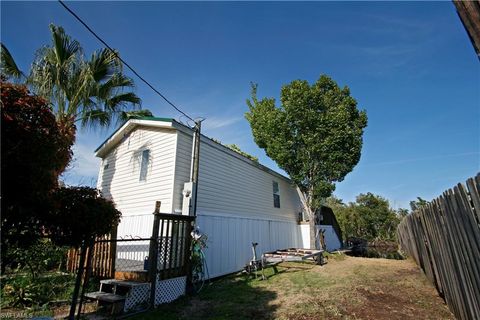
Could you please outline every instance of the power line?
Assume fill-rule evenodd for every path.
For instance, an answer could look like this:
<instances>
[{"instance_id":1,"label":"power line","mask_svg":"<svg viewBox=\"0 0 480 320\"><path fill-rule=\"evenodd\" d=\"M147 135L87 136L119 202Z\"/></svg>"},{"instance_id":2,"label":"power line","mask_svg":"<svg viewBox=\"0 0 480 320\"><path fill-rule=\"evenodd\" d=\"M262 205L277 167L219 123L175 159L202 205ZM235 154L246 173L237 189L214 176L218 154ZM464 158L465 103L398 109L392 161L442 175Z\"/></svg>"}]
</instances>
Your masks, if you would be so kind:
<instances>
[{"instance_id":1,"label":"power line","mask_svg":"<svg viewBox=\"0 0 480 320\"><path fill-rule=\"evenodd\" d=\"M180 113L190 120L195 122L195 120L189 116L184 112L177 107L158 90L145 79L132 67L124 60L118 55L116 51L109 46L106 42L91 29L80 17L65 4L62 0L58 0L59 3L73 16L97 39L113 53L114 53L117 58L129 69L142 81L178 112Z\"/></svg>"}]
</instances>

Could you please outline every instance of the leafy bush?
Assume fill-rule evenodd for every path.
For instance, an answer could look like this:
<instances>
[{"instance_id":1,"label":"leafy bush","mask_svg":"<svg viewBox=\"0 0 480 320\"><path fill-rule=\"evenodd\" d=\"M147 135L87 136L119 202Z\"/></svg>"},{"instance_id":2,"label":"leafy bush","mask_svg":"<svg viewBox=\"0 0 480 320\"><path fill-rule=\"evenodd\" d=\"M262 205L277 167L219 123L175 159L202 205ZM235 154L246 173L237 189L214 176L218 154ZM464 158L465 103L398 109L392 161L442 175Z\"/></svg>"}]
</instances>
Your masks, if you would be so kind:
<instances>
[{"instance_id":1,"label":"leafy bush","mask_svg":"<svg viewBox=\"0 0 480 320\"><path fill-rule=\"evenodd\" d=\"M33 245L27 248L13 247L6 248L9 259L9 263L7 266L10 272L29 272L33 279L35 277L39 274L49 271L60 271L66 259L66 253L69 248L54 245L50 240L45 238L39 240Z\"/></svg>"},{"instance_id":2,"label":"leafy bush","mask_svg":"<svg viewBox=\"0 0 480 320\"><path fill-rule=\"evenodd\" d=\"M73 291L74 275L59 273L48 273L38 277L32 277L31 274L19 274L9 278L2 280L2 307L24 307L43 306L52 301L69 299Z\"/></svg>"},{"instance_id":3,"label":"leafy bush","mask_svg":"<svg viewBox=\"0 0 480 320\"><path fill-rule=\"evenodd\" d=\"M352 237L356 237L371 240L379 239L386 240L395 240L396 236L396 228L400 220L395 210L391 209L388 200L378 195L369 192L365 194L360 194L356 197L356 201L345 204L339 199L333 197L327 198L327 205L332 208L338 221L345 239Z\"/></svg>"},{"instance_id":4,"label":"leafy bush","mask_svg":"<svg viewBox=\"0 0 480 320\"><path fill-rule=\"evenodd\" d=\"M49 234L52 240L59 245L67 245L76 247L80 246L83 240L88 240L92 238L110 233L120 220L121 214L115 207L113 202L102 197L100 192L96 189L88 187L63 187L56 190L52 197L52 200L54 208L48 218Z\"/></svg>"}]
</instances>

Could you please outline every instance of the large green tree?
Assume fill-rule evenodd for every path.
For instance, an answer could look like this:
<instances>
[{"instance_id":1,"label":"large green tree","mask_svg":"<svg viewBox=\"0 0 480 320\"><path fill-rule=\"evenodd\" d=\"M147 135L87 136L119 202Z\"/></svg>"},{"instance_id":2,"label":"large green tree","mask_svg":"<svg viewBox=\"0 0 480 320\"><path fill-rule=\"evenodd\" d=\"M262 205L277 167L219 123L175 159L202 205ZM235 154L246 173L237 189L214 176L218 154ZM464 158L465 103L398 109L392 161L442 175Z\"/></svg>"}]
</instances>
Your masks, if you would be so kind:
<instances>
[{"instance_id":1,"label":"large green tree","mask_svg":"<svg viewBox=\"0 0 480 320\"><path fill-rule=\"evenodd\" d=\"M358 111L356 100L351 95L348 87L339 87L337 83L326 75L322 75L312 86L306 80L296 80L282 87L280 97L281 104L277 106L274 98L257 99L257 85L252 85L251 99L246 101L250 110L245 115L250 124L255 141L281 168L287 172L298 188L303 205L311 224L311 246L314 246L314 214L320 207L325 198L331 195L335 188L335 182L342 181L347 174L351 172L360 159L361 154L363 133L367 123L367 117L365 111Z\"/></svg>"},{"instance_id":2,"label":"large green tree","mask_svg":"<svg viewBox=\"0 0 480 320\"><path fill-rule=\"evenodd\" d=\"M326 202L327 206L331 207L335 214L341 228L345 241L350 237L356 237L371 240L379 239L384 240L394 240L396 235L396 230L401 218L409 212L404 209L393 210L390 206L389 201L383 197L369 192L364 194L360 194L356 197L356 201L345 204L339 199L333 196L328 198Z\"/></svg>"},{"instance_id":3,"label":"large green tree","mask_svg":"<svg viewBox=\"0 0 480 320\"><path fill-rule=\"evenodd\" d=\"M398 218L395 211L391 209L388 200L380 196L369 193L358 195L356 199L356 207L355 209L361 222L360 224L359 233L369 240L374 239L395 239L396 228L399 222Z\"/></svg>"}]
</instances>

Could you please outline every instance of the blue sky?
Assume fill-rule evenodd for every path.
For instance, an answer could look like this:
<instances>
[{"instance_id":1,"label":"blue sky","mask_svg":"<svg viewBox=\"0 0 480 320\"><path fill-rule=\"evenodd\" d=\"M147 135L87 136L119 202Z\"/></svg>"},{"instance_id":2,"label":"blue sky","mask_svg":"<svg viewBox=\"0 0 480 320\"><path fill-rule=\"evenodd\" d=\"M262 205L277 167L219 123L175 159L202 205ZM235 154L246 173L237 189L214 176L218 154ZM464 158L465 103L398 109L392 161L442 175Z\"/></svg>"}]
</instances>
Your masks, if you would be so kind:
<instances>
[{"instance_id":1,"label":"blue sky","mask_svg":"<svg viewBox=\"0 0 480 320\"><path fill-rule=\"evenodd\" d=\"M313 83L323 73L328 74L342 86L348 85L360 108L367 111L369 123L364 136L364 146L360 163L337 187L335 194L346 201L353 201L359 193L372 192L388 198L394 207L408 207L408 202L418 196L430 200L448 188L478 173L480 164L480 65L473 48L451 2L234 2L70 2L69 6L78 14L146 78L185 111L195 117L205 117L204 133L225 143L235 143L247 152L259 157L261 163L277 170L276 166L255 144L244 116L251 81L259 84L259 96L278 97L281 86L295 79L305 79ZM80 41L87 54L102 46L56 2L7 2L1 1L1 38L23 70L28 70L36 49L50 42L48 23L62 25L71 36ZM80 131L75 148L75 163L64 176L68 184L95 184L99 162L92 153L114 128L94 132ZM143 99L143 107L151 109L157 116L179 118L179 114L173 110L140 81L136 81L138 95Z\"/></svg>"}]
</instances>

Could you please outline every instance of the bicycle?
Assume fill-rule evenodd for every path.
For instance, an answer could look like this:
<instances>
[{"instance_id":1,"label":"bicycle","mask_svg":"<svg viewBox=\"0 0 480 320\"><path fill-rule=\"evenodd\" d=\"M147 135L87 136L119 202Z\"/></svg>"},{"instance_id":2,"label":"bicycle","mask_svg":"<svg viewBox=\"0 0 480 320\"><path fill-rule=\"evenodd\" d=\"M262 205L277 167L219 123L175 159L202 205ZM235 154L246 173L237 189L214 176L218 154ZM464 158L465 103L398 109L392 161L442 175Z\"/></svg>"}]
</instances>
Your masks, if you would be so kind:
<instances>
[{"instance_id":1,"label":"bicycle","mask_svg":"<svg viewBox=\"0 0 480 320\"><path fill-rule=\"evenodd\" d=\"M192 240L192 254L191 258L192 268L192 284L194 292L199 293L202 289L205 283L205 279L209 279L208 267L206 261L206 257L203 249L207 248L207 243L208 237L204 234L200 233L198 226L191 232Z\"/></svg>"},{"instance_id":2,"label":"bicycle","mask_svg":"<svg viewBox=\"0 0 480 320\"><path fill-rule=\"evenodd\" d=\"M253 256L249 263L245 265L243 272L247 274L249 276L254 275L256 280L257 276L257 272L261 270L261 278L262 280L266 280L267 278L264 273L264 269L266 265L263 255L262 254L261 260L257 258L256 248L259 244L255 242L252 242L252 252Z\"/></svg>"}]
</instances>

